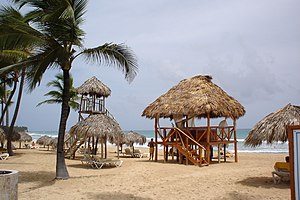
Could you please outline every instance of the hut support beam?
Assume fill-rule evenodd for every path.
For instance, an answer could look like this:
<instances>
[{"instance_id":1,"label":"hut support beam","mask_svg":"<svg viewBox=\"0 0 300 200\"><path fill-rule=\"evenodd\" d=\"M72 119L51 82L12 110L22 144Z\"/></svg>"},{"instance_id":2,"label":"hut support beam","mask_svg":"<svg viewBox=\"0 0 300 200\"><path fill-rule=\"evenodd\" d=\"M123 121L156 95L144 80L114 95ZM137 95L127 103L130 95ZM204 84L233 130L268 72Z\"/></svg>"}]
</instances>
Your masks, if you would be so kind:
<instances>
[{"instance_id":1,"label":"hut support beam","mask_svg":"<svg viewBox=\"0 0 300 200\"><path fill-rule=\"evenodd\" d=\"M234 130L234 144L235 158L235 162L238 162L237 147L237 142L236 127L236 119L233 120Z\"/></svg>"},{"instance_id":2,"label":"hut support beam","mask_svg":"<svg viewBox=\"0 0 300 200\"><path fill-rule=\"evenodd\" d=\"M158 140L157 131L159 131L158 128L158 122L159 118L157 116L155 119L155 128L154 126L155 134L155 160L157 163L158 157L158 147L157 142Z\"/></svg>"},{"instance_id":3,"label":"hut support beam","mask_svg":"<svg viewBox=\"0 0 300 200\"><path fill-rule=\"evenodd\" d=\"M209 164L210 164L211 150L211 146L209 142L210 142L210 131L211 133L210 128L210 116L208 112L207 117L207 131L206 135L207 133L206 138L207 145L206 150L206 159L208 163Z\"/></svg>"}]
</instances>

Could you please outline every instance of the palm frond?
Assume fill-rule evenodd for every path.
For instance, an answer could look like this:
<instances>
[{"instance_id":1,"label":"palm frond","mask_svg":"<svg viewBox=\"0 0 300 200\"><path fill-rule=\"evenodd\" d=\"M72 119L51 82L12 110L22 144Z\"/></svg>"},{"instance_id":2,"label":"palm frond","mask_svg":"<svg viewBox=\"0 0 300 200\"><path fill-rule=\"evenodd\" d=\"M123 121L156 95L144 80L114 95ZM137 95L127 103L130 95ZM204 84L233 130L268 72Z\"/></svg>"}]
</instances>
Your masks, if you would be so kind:
<instances>
[{"instance_id":1,"label":"palm frond","mask_svg":"<svg viewBox=\"0 0 300 200\"><path fill-rule=\"evenodd\" d=\"M48 99L50 100L46 100L42 102L41 102L38 104L37 104L36 108L37 107L43 104L58 104L62 102L56 99Z\"/></svg>"},{"instance_id":2,"label":"palm frond","mask_svg":"<svg viewBox=\"0 0 300 200\"><path fill-rule=\"evenodd\" d=\"M119 44L107 43L103 45L95 48L85 49L84 49L82 53L86 58L86 61L89 62L101 64L106 64L110 66L112 65L117 67L119 69L125 74L125 78L130 82L133 80L137 73L137 66L138 66L136 57L134 53L130 50L130 48L123 44Z\"/></svg>"}]
</instances>

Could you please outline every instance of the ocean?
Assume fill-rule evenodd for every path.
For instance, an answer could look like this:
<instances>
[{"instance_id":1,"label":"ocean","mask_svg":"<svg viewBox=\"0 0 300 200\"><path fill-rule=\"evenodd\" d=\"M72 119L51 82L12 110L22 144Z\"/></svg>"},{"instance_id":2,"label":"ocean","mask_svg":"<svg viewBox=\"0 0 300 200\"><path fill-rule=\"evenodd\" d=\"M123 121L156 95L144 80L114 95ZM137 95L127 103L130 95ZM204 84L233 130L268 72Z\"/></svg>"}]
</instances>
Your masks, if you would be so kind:
<instances>
[{"instance_id":1,"label":"ocean","mask_svg":"<svg viewBox=\"0 0 300 200\"><path fill-rule=\"evenodd\" d=\"M238 150L238 152L259 153L288 153L288 143L281 143L281 142L270 145L263 143L261 146L253 148L248 146L244 146L244 141L248 134L250 130L251 129L237 129ZM44 135L47 135L51 137L57 137L59 132L55 131L28 131L28 132L32 137L35 140ZM135 144L134 146L137 147L147 147L147 144L150 140L152 138L154 138L154 131L152 130L133 130L145 136L146 136L147 140L146 144L142 145ZM229 152L234 152L234 148L233 144L230 144L228 148ZM124 131L125 133L129 131Z\"/></svg>"}]
</instances>

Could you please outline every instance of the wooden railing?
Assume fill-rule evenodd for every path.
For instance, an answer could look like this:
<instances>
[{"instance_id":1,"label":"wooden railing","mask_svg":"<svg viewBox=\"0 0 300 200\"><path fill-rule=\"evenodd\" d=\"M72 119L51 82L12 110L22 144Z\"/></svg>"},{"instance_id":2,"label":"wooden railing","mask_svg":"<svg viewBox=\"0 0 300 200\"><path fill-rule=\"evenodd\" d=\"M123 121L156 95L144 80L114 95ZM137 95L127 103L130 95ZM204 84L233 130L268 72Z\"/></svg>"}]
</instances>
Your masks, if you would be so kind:
<instances>
[{"instance_id":1,"label":"wooden railing","mask_svg":"<svg viewBox=\"0 0 300 200\"><path fill-rule=\"evenodd\" d=\"M189 161L195 165L200 166L204 164L208 164L208 163L203 155L206 150L205 147L195 140L191 134L191 133L187 132L175 127L171 127L173 128L160 128L163 130L163 134L159 133L160 137L161 136L162 140L161 144L174 146L180 153L186 157L186 161L188 162ZM167 135L167 130L169 130L169 131Z\"/></svg>"}]
</instances>

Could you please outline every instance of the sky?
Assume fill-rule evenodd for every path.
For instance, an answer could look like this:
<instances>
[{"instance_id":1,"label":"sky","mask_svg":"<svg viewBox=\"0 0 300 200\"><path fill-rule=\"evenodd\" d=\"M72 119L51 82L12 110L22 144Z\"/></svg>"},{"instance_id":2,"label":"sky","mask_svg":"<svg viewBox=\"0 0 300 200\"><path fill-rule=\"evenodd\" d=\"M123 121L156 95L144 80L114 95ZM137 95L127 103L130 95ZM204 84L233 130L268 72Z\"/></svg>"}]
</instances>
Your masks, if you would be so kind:
<instances>
[{"instance_id":1,"label":"sky","mask_svg":"<svg viewBox=\"0 0 300 200\"><path fill-rule=\"evenodd\" d=\"M188 1L172 0L136 0L116 1L93 0L89 2L83 28L86 32L84 45L89 48L98 46L107 42L124 43L136 54L139 66L139 72L135 78L130 84L126 81L122 72L113 67L86 64L80 57L74 62L71 72L74 78L74 86L77 87L94 75L112 90L111 96L106 99L106 105L108 109L114 116L123 130L153 130L154 121L141 116L144 109L151 103L183 79L199 75L211 75L214 83L236 99L245 107L246 114L237 121L238 128L251 128L266 115L279 109L290 103L299 105L300 95L299 79L300 69L300 1L296 0L205 0L192 0ZM51 81L60 70L49 70L44 76L40 86L33 91L24 95L19 116L17 120L17 125L28 127L30 131L58 131L60 116L60 105L44 105L36 107L38 103L46 99L43 95L51 89L46 86L47 82ZM78 113L71 111L66 130L78 122Z\"/></svg>"}]
</instances>

